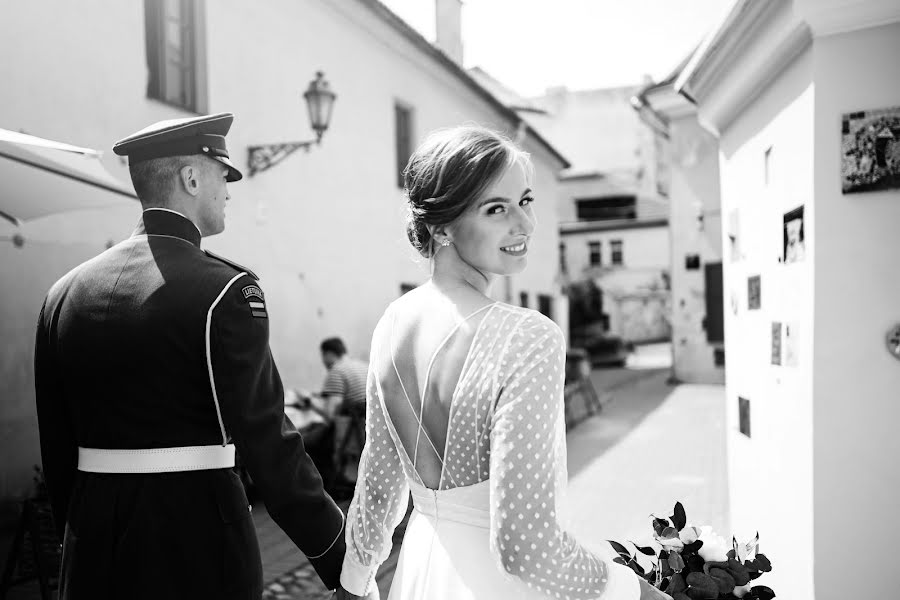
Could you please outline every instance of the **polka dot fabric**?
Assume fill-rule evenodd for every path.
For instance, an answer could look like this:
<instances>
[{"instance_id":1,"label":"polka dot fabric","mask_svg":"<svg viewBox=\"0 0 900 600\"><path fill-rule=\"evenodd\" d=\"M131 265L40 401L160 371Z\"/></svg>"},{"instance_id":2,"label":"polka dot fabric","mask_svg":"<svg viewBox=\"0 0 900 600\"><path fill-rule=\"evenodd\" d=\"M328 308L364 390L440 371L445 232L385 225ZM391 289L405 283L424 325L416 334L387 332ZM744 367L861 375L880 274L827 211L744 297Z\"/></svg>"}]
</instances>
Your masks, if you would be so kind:
<instances>
[{"instance_id":1,"label":"polka dot fabric","mask_svg":"<svg viewBox=\"0 0 900 600\"><path fill-rule=\"evenodd\" d=\"M490 491L490 549L499 568L549 598L570 599L611 598L606 592L612 579L627 578L637 591L636 577L629 569L607 562L586 550L560 526L560 512L567 477L563 404L565 341L556 323L534 311L498 303L487 309L474 335L452 399L439 491L489 481ZM406 424L390 423L382 389L396 389L396 372L392 369L376 372L385 361L371 360L368 381L367 443L362 456L356 490L347 518L347 551L341 581L349 591L360 594L373 588L375 572L390 552L392 532L405 513L411 482L423 483L395 431ZM373 335L372 354L390 351L390 307ZM410 411L411 427L417 428L416 416ZM615 593L616 600L630 596Z\"/></svg>"}]
</instances>

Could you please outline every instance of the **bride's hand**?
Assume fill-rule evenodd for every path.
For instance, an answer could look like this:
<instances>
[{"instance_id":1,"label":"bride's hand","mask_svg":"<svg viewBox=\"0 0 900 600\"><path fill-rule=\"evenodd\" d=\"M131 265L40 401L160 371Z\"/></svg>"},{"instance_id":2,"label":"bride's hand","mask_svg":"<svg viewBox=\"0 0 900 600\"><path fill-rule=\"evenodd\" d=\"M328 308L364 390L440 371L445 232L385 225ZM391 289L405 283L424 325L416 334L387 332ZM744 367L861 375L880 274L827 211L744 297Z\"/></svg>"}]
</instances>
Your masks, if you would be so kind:
<instances>
[{"instance_id":1,"label":"bride's hand","mask_svg":"<svg viewBox=\"0 0 900 600\"><path fill-rule=\"evenodd\" d=\"M374 588L372 592L365 596L358 596L351 593L339 586L332 597L332 600L380 600L379 592L377 587Z\"/></svg>"},{"instance_id":2,"label":"bride's hand","mask_svg":"<svg viewBox=\"0 0 900 600\"><path fill-rule=\"evenodd\" d=\"M641 596L640 594L640 600L672 600L672 597L659 590L643 579L639 579Z\"/></svg>"}]
</instances>

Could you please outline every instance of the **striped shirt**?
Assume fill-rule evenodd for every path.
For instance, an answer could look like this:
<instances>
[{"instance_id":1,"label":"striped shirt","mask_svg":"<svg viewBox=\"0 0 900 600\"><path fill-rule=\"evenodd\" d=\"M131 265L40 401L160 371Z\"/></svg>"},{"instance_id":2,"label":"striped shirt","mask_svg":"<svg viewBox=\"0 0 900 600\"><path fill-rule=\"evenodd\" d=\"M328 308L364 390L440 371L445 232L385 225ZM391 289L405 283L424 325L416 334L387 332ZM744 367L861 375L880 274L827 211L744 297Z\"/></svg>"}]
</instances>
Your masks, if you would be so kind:
<instances>
[{"instance_id":1,"label":"striped shirt","mask_svg":"<svg viewBox=\"0 0 900 600\"><path fill-rule=\"evenodd\" d=\"M366 388L368 364L360 360L345 356L337 361L329 370L324 382L322 392L323 396L338 395L343 397L345 404L358 403L366 403Z\"/></svg>"}]
</instances>

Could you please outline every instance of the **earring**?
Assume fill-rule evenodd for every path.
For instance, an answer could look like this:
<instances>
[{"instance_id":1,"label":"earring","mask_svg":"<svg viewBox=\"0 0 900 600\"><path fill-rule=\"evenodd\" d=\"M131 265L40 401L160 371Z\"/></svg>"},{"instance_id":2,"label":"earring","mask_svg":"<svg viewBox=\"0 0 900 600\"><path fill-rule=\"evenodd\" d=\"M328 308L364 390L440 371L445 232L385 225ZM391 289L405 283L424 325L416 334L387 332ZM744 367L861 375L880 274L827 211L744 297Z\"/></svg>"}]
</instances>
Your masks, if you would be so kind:
<instances>
[{"instance_id":1,"label":"earring","mask_svg":"<svg viewBox=\"0 0 900 600\"><path fill-rule=\"evenodd\" d=\"M450 246L452 242L448 239L444 238L440 243L441 248L442 247L446 247Z\"/></svg>"}]
</instances>

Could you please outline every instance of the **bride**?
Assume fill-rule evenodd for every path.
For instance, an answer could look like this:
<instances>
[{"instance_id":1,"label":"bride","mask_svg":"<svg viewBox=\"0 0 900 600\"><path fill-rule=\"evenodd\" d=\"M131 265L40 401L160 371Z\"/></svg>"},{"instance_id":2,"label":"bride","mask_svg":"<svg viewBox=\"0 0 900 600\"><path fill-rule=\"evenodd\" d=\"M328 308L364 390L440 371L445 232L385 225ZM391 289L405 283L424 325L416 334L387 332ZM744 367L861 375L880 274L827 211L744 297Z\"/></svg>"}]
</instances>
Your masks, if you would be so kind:
<instances>
[{"instance_id":1,"label":"bride","mask_svg":"<svg viewBox=\"0 0 900 600\"><path fill-rule=\"evenodd\" d=\"M407 527L389 599L549 598L623 600L668 597L639 579L631 570L588 551L561 527L559 513L567 475L563 405L565 342L558 325L538 312L492 301L487 294L494 279L523 271L536 224L529 157L508 140L484 128L462 127L433 133L411 158L404 177L409 206L408 236L415 249L434 262L432 279L389 305L373 334L367 388L367 440L346 525L347 550L336 598L377 597L376 571L390 553L392 533L404 516L410 492L415 507Z\"/></svg>"}]
</instances>

